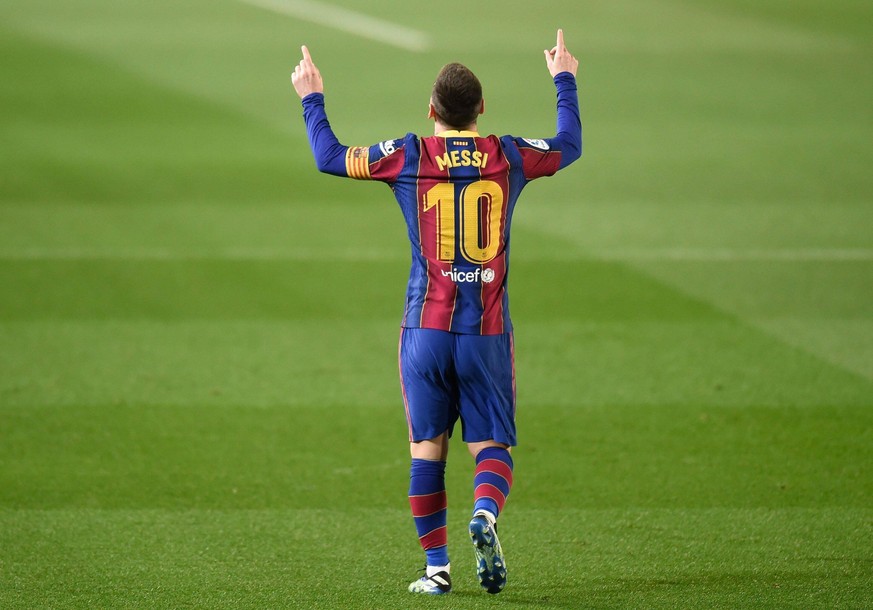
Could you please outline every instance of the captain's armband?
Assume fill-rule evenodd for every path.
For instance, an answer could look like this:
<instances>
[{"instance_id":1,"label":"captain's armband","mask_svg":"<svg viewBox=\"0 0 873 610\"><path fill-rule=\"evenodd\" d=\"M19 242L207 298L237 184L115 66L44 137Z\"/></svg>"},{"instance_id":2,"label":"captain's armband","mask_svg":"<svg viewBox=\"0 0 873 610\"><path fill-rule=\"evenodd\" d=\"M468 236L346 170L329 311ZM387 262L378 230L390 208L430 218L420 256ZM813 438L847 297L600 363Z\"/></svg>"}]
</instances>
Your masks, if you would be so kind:
<instances>
[{"instance_id":1,"label":"captain's armband","mask_svg":"<svg viewBox=\"0 0 873 610\"><path fill-rule=\"evenodd\" d=\"M372 180L369 168L369 147L353 147L348 148L345 159L346 171L347 175L351 178L361 180Z\"/></svg>"}]
</instances>

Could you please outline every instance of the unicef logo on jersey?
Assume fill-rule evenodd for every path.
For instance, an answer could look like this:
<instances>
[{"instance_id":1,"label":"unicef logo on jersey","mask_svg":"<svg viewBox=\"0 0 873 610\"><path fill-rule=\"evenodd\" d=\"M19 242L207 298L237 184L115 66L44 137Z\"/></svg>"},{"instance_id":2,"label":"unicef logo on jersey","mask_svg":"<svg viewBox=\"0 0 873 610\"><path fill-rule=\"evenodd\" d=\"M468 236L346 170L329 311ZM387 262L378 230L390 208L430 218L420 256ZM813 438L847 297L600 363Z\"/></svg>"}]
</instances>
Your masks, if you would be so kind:
<instances>
[{"instance_id":1,"label":"unicef logo on jersey","mask_svg":"<svg viewBox=\"0 0 873 610\"><path fill-rule=\"evenodd\" d=\"M481 282L486 283L490 283L494 281L496 275L493 269L487 268L483 269L479 268L469 271L464 271L454 267L450 270L445 270L441 271L443 277L450 277L456 283L476 283Z\"/></svg>"}]
</instances>

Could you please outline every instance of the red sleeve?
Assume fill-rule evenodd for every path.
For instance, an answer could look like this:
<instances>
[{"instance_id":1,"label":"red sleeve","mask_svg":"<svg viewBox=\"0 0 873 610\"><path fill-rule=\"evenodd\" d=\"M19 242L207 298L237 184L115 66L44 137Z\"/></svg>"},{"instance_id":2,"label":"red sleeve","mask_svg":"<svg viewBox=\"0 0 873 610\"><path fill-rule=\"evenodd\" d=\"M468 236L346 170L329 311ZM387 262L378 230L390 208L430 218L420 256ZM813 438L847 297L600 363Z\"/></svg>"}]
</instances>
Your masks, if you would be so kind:
<instances>
[{"instance_id":1,"label":"red sleeve","mask_svg":"<svg viewBox=\"0 0 873 610\"><path fill-rule=\"evenodd\" d=\"M346 174L352 178L362 180L376 180L390 183L395 181L399 175L405 163L404 140L390 140L368 147L349 147L346 153L345 160Z\"/></svg>"},{"instance_id":2,"label":"red sleeve","mask_svg":"<svg viewBox=\"0 0 873 610\"><path fill-rule=\"evenodd\" d=\"M524 175L527 180L553 175L561 168L561 150L555 150L548 141L516 138L515 142L522 160L522 166Z\"/></svg>"}]
</instances>

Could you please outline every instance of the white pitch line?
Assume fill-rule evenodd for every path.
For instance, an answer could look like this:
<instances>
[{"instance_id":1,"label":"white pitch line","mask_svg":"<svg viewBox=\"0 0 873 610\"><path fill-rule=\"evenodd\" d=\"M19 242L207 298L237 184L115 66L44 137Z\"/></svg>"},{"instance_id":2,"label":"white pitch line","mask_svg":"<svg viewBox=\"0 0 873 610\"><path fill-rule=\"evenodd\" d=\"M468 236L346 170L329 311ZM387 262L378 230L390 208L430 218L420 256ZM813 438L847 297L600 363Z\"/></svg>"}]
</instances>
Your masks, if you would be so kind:
<instances>
[{"instance_id":1,"label":"white pitch line","mask_svg":"<svg viewBox=\"0 0 873 610\"><path fill-rule=\"evenodd\" d=\"M245 3L274 12L350 33L354 35L415 52L423 52L431 48L431 40L429 35L423 32L351 10L312 0L239 0Z\"/></svg>"},{"instance_id":2,"label":"white pitch line","mask_svg":"<svg viewBox=\"0 0 873 610\"><path fill-rule=\"evenodd\" d=\"M79 248L49 248L32 247L19 249L0 250L0 261L128 260L139 261L189 261L212 260L243 261L327 261L376 262L406 259L408 251L404 249L355 249L326 251L322 249L258 248L229 248L213 250L181 250L157 247L127 248ZM850 249L803 249L755 250L675 248L671 249L652 248L648 249L607 249L557 254L518 252L513 253L513 259L520 262L549 262L596 261L637 263L646 262L701 262L706 263L729 262L873 262L873 249L864 248Z\"/></svg>"},{"instance_id":3,"label":"white pitch line","mask_svg":"<svg viewBox=\"0 0 873 610\"><path fill-rule=\"evenodd\" d=\"M873 249L863 248L831 248L765 249L697 248L645 248L641 249L607 249L591 251L592 256L597 259L630 262L661 261L694 262L836 262L869 261L873 260Z\"/></svg>"},{"instance_id":4,"label":"white pitch line","mask_svg":"<svg viewBox=\"0 0 873 610\"><path fill-rule=\"evenodd\" d=\"M405 250L392 251L376 250L334 251L327 255L323 250L272 248L232 248L217 250L186 251L167 248L75 248L28 248L15 251L0 251L0 261L102 261L115 260L138 261L205 261L209 260L230 261L298 261L302 262L324 260L373 262L396 260L407 254Z\"/></svg>"}]
</instances>

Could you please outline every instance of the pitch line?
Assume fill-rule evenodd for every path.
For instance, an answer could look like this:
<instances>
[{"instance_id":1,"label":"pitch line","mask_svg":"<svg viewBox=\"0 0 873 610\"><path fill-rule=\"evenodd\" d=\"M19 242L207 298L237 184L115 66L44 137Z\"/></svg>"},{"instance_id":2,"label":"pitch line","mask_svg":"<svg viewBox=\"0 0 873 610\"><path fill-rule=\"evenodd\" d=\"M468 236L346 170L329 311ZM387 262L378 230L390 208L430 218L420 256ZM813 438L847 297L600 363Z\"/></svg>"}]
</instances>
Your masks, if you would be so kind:
<instances>
[{"instance_id":1,"label":"pitch line","mask_svg":"<svg viewBox=\"0 0 873 610\"><path fill-rule=\"evenodd\" d=\"M836 262L869 261L873 260L873 249L865 248L831 248L743 249L719 248L643 248L639 249L608 249L591 251L593 257L601 260L631 262L661 261L694 262Z\"/></svg>"},{"instance_id":2,"label":"pitch line","mask_svg":"<svg viewBox=\"0 0 873 610\"><path fill-rule=\"evenodd\" d=\"M231 248L211 250L207 249L183 251L170 248L152 247L132 248L32 247L19 249L0 249L0 261L130 260L135 261L190 261L213 260L240 261L327 261L382 262L406 259L408 251L401 249L352 249L327 252L320 248ZM802 249L743 250L735 249L651 248L647 249L607 249L561 253L527 253L520 250L512 254L514 260L525 262L549 262L596 261L638 263L651 262L698 262L707 263L730 262L873 262L873 249L865 248L848 249L824 248Z\"/></svg>"},{"instance_id":3,"label":"pitch line","mask_svg":"<svg viewBox=\"0 0 873 610\"><path fill-rule=\"evenodd\" d=\"M146 261L162 262L207 261L211 260L252 262L287 261L298 261L302 262L324 260L374 262L397 260L407 253L403 250L399 250L395 253L378 249L366 250L333 251L329 255L319 249L251 248L233 248L214 250L197 250L185 251L168 248L84 248L75 247L71 248L28 248L15 251L0 251L0 261Z\"/></svg>"},{"instance_id":4,"label":"pitch line","mask_svg":"<svg viewBox=\"0 0 873 610\"><path fill-rule=\"evenodd\" d=\"M415 52L423 52L431 48L431 40L429 35L423 32L351 10L312 0L239 0L244 3L320 25L340 30L354 35Z\"/></svg>"}]
</instances>

